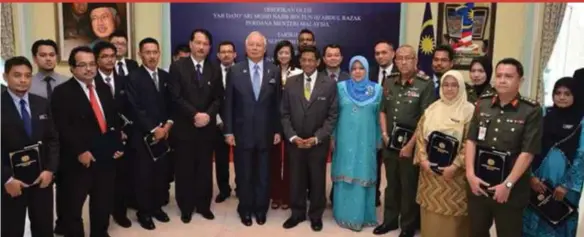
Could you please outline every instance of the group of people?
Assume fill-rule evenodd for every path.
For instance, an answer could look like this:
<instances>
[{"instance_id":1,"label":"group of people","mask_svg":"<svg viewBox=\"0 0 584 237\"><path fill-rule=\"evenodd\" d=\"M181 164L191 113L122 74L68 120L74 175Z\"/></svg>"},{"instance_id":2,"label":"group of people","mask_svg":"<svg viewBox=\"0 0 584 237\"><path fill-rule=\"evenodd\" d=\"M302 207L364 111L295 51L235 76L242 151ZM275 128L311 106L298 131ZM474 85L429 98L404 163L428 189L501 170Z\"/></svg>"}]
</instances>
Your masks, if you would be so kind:
<instances>
[{"instance_id":1,"label":"group of people","mask_svg":"<svg viewBox=\"0 0 584 237\"><path fill-rule=\"evenodd\" d=\"M171 219L162 208L169 203L170 182L175 181L175 195L183 223L189 223L194 212L212 221L213 159L219 192L214 201L220 203L231 197L229 181L229 150L233 148L236 179L237 212L243 225L266 224L269 209L290 209L290 216L282 225L288 230L308 219L313 231L323 230L322 216L327 205L326 182L327 156L332 152L330 200L333 204L333 217L339 226L355 231L372 226L377 236L401 228L400 237L411 237L420 229L422 236L487 237L494 219L498 237L575 237L578 219L577 211L557 223L550 223L530 203L530 197L552 190L554 200L567 202L577 210L584 177L583 98L578 91L584 81L581 75L558 80L553 91L554 106L544 109L536 102L519 94L519 88L525 77L521 62L511 58L502 59L494 67L487 57L475 58L470 65L470 83L453 67L454 51L447 45L437 46L433 54L432 76L419 71L415 48L406 44L398 47L383 39L374 46L375 66L362 56L351 57L347 71L340 68L343 58L341 46L331 44L318 51L314 33L304 28L298 35L298 46L283 40L276 45L273 64L265 61L267 38L259 32L251 32L245 40L245 58L237 63L235 44L226 40L217 45L217 63L208 55L214 42L211 33L203 28L192 31L188 45L179 45L173 55L173 63L167 71L159 68L160 49L158 41L152 38L142 39L137 47L143 65L125 57L127 36L117 33L91 47L81 46L72 50L68 62L73 77L67 78L54 71L59 51L53 40L37 40L32 47L32 54L39 71L33 76L31 62L22 56L6 60L4 77L7 83L2 95L2 216L2 236L12 237L23 236L27 208L33 236L84 236L82 206L89 194L90 235L97 237L108 236L109 217L126 229L132 225L125 212L129 208L136 209L139 226L149 230L157 228L155 222L167 222ZM505 175L498 183L488 183L483 170L483 153L505 153ZM437 133L459 142L447 166L435 166L432 148ZM27 182L21 165L25 162L29 173L40 165L39 177ZM158 156L152 152L152 144L168 144L172 151ZM379 185L383 166L387 185L381 203ZM30 164L30 146L37 144L38 162ZM53 182L56 186L56 226L53 230ZM383 220L377 220L377 207L383 203Z\"/></svg>"}]
</instances>

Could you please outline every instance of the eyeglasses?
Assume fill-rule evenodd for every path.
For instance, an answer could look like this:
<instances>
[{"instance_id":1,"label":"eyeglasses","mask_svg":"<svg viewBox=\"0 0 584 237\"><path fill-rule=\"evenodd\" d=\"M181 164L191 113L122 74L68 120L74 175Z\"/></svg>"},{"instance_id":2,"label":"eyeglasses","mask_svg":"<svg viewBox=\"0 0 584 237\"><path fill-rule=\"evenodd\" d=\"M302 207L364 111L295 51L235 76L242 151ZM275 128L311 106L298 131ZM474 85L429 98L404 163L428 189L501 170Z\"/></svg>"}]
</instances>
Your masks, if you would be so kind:
<instances>
[{"instance_id":1,"label":"eyeglasses","mask_svg":"<svg viewBox=\"0 0 584 237\"><path fill-rule=\"evenodd\" d=\"M97 66L97 64L93 62L94 63L80 63L76 65L75 66L75 67L82 68L96 68Z\"/></svg>"},{"instance_id":2,"label":"eyeglasses","mask_svg":"<svg viewBox=\"0 0 584 237\"><path fill-rule=\"evenodd\" d=\"M415 59L415 58L410 56L408 57L396 57L395 60L396 61L406 62L411 61Z\"/></svg>"}]
</instances>

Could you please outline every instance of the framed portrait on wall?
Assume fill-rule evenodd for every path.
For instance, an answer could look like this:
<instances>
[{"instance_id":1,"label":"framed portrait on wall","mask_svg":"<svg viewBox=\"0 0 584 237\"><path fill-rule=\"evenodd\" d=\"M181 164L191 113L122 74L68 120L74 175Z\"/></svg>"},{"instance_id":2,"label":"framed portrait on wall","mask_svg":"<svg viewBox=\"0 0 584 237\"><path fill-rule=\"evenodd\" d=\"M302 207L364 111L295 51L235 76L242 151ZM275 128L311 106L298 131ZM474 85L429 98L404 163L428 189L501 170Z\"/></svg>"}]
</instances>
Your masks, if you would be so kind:
<instances>
[{"instance_id":1,"label":"framed portrait on wall","mask_svg":"<svg viewBox=\"0 0 584 237\"><path fill-rule=\"evenodd\" d=\"M75 3L56 3L57 42L60 50L60 58L62 62L67 61L71 50L78 46L87 45L91 47L96 43L103 40L108 41L111 34L117 31L123 31L128 37L126 57L133 55L133 49L132 45L133 39L133 30L132 26L133 18L133 5L130 3L97 3L77 2Z\"/></svg>"},{"instance_id":2,"label":"framed portrait on wall","mask_svg":"<svg viewBox=\"0 0 584 237\"><path fill-rule=\"evenodd\" d=\"M454 69L461 70L469 70L472 59L476 57L484 56L488 56L492 57L494 45L496 13L497 3L450 3L439 3L438 11L437 44L446 44L451 45L455 51L454 64Z\"/></svg>"}]
</instances>

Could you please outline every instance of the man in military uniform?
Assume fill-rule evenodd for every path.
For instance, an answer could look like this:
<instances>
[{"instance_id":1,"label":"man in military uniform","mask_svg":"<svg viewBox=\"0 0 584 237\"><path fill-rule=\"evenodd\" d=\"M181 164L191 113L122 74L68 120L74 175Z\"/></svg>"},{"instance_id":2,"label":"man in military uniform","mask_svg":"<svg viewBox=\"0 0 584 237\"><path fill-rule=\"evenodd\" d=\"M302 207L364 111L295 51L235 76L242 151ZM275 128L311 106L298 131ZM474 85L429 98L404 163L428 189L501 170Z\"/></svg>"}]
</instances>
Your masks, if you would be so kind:
<instances>
[{"instance_id":1,"label":"man in military uniform","mask_svg":"<svg viewBox=\"0 0 584 237\"><path fill-rule=\"evenodd\" d=\"M439 45L435 50L433 54L432 65L432 69L434 73L432 80L434 85L434 90L436 97L440 98L439 91L439 85L441 77L448 71L453 69L454 63L454 58L455 52L450 45ZM465 83L467 94L467 101L474 103L478 98L474 88L469 84Z\"/></svg>"},{"instance_id":2,"label":"man in military uniform","mask_svg":"<svg viewBox=\"0 0 584 237\"><path fill-rule=\"evenodd\" d=\"M523 77L523 68L520 62L515 59L508 58L500 61L496 67L495 84L496 94L483 94L477 102L477 108L470 127L468 139L466 143L466 174L470 187L468 198L468 204L471 227L471 237L487 237L494 218L497 230L497 237L516 237L522 235L522 215L530 197L529 174L528 169L534 156L540 152L542 133L542 111L538 103L519 94L519 90ZM481 162L476 155L477 150L495 149L499 151L508 152L509 156L504 162L507 167L502 169L509 171L503 174L507 177L499 184L489 184L477 177Z\"/></svg>"},{"instance_id":3,"label":"man in military uniform","mask_svg":"<svg viewBox=\"0 0 584 237\"><path fill-rule=\"evenodd\" d=\"M399 72L390 74L389 79L384 81L384 99L381 105L380 121L385 145L384 152L384 159L387 184L385 191L385 199L384 222L374 230L374 234L381 235L398 228L398 218L401 214L400 223L402 232L399 237L408 237L413 236L418 226L419 212L419 207L415 200L417 190L418 176L419 169L413 165L412 159L415 137L408 138L401 150L388 149L387 145L392 141L390 135L396 125L402 126L414 130L420 117L428 106L435 101L434 89L429 77L416 72L417 59L415 49L411 46L406 45L399 47L396 53L395 62Z\"/></svg>"}]
</instances>

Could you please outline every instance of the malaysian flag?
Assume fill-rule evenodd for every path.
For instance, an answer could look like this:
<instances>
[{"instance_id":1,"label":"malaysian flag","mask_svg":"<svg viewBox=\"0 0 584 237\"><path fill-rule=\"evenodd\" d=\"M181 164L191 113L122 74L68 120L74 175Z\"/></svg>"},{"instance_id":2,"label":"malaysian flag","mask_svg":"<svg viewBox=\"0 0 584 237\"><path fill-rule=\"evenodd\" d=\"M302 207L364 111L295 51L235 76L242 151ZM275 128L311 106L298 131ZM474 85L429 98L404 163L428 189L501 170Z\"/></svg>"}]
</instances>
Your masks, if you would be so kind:
<instances>
[{"instance_id":1,"label":"malaysian flag","mask_svg":"<svg viewBox=\"0 0 584 237\"><path fill-rule=\"evenodd\" d=\"M473 22L474 17L474 13L473 9L474 7L474 3L466 3L460 5L456 10L457 15L461 16L462 23L461 32L461 37L459 41L454 47L455 48L468 46L472 45L472 37L473 29L472 31L474 20Z\"/></svg>"}]
</instances>

